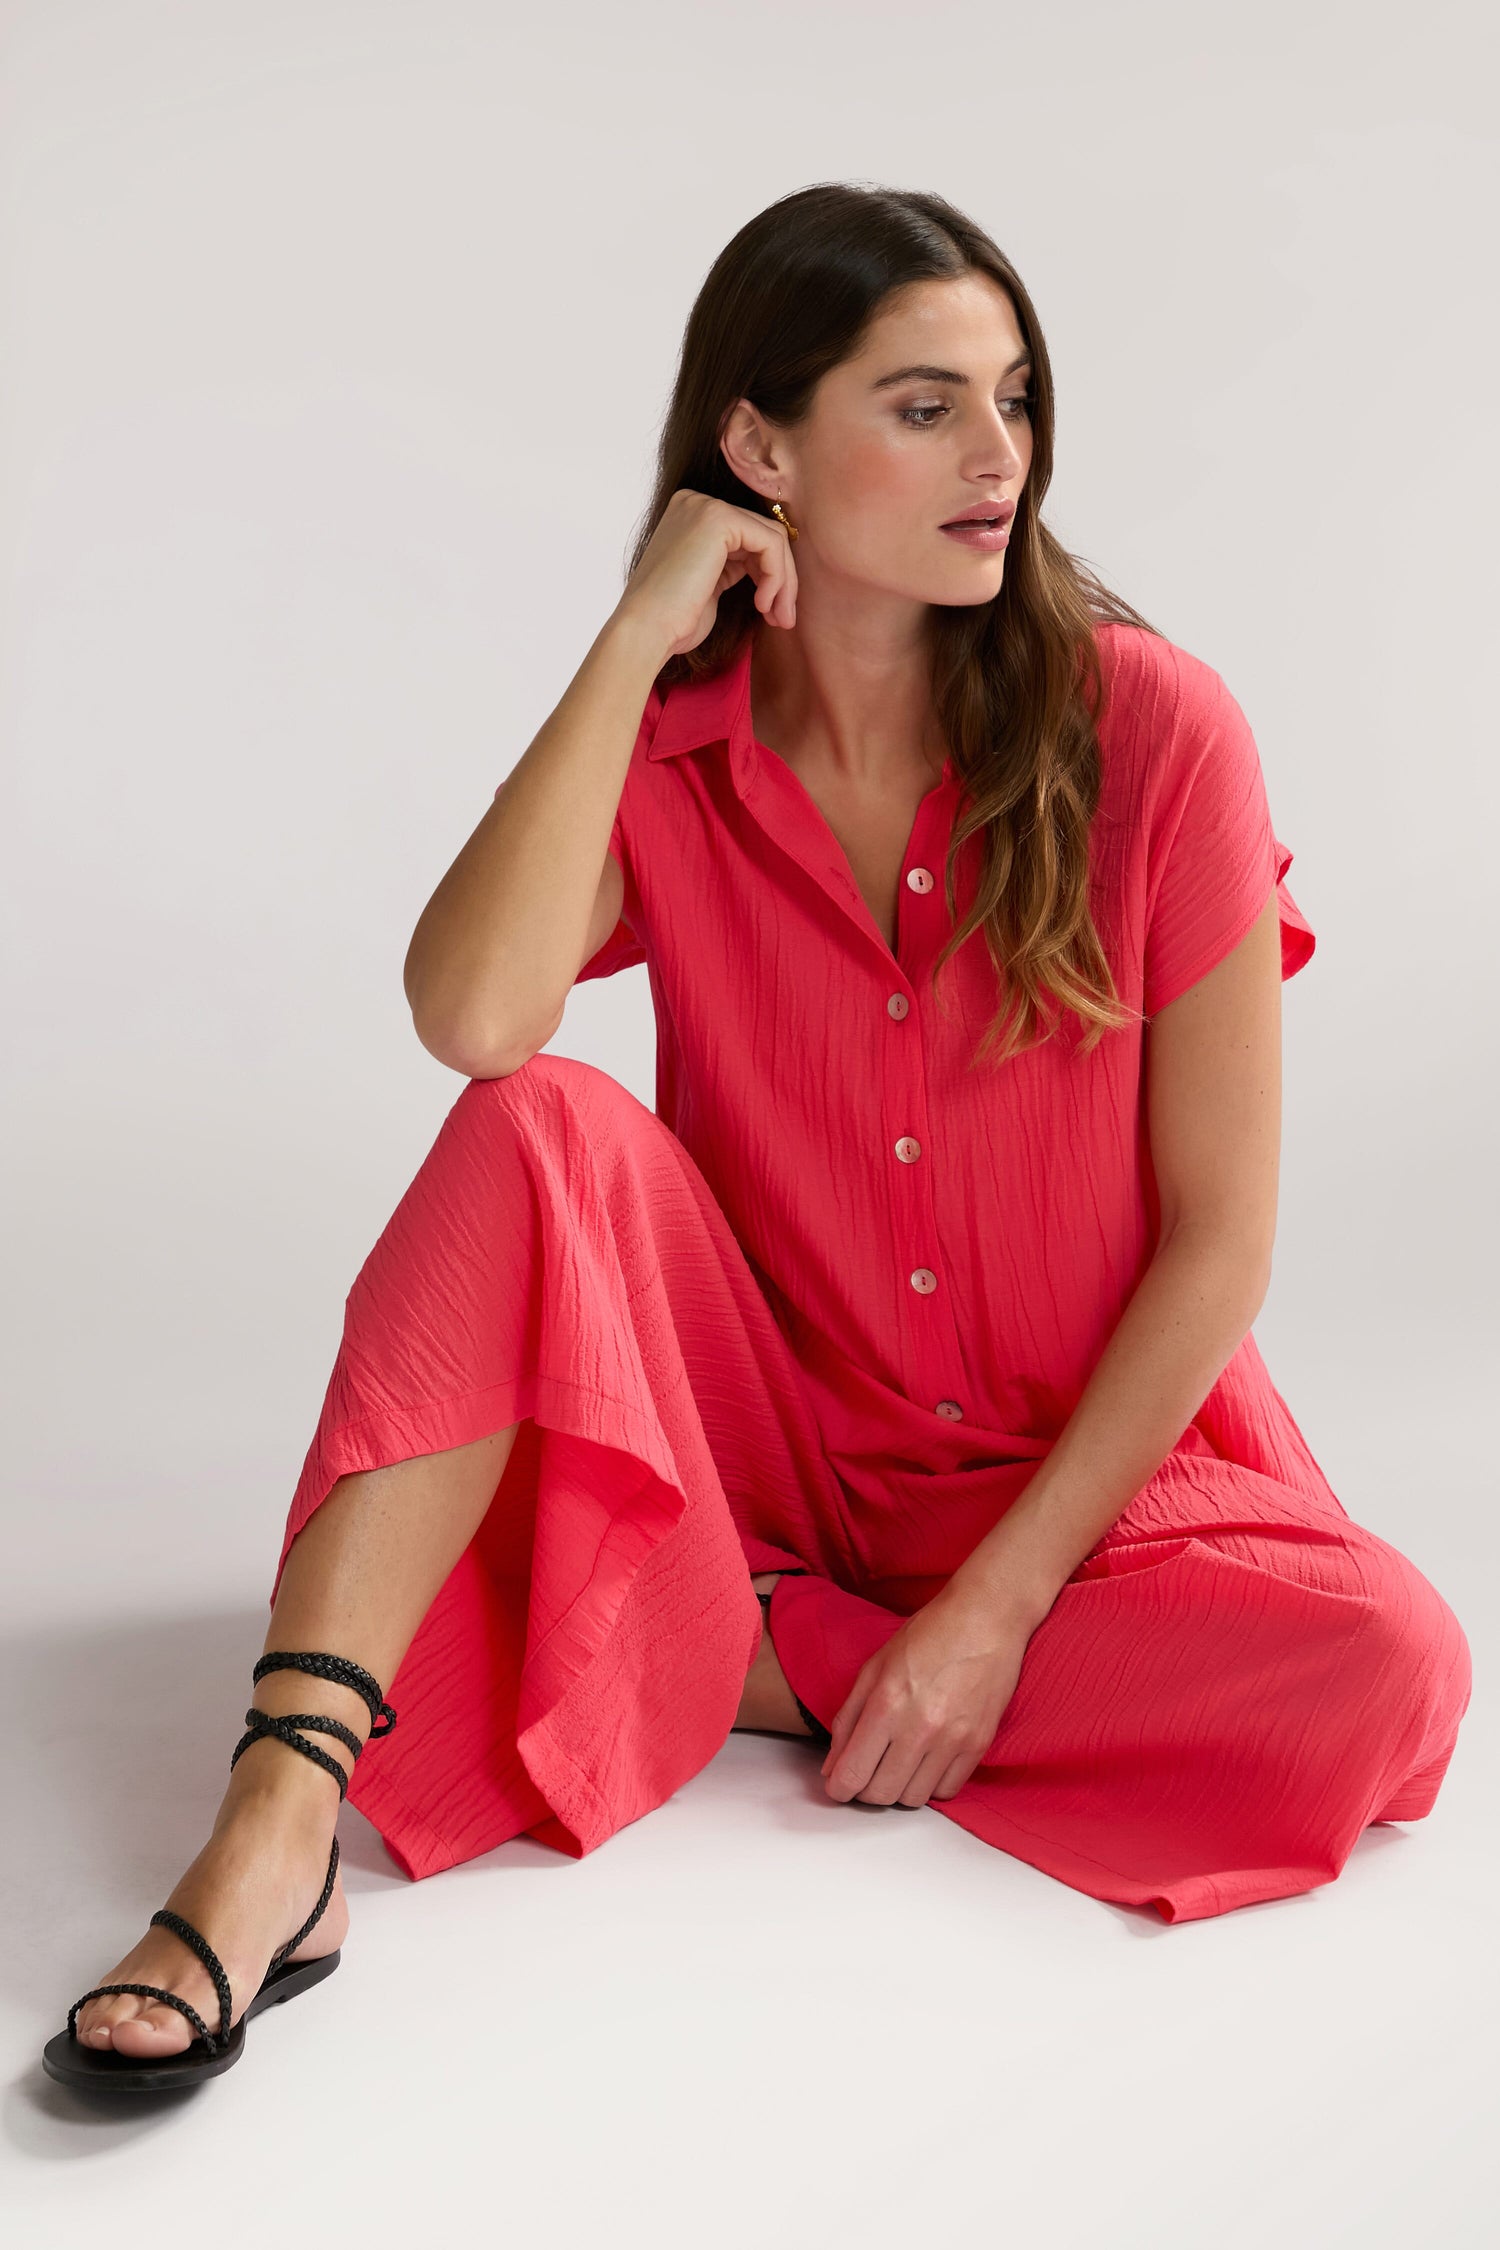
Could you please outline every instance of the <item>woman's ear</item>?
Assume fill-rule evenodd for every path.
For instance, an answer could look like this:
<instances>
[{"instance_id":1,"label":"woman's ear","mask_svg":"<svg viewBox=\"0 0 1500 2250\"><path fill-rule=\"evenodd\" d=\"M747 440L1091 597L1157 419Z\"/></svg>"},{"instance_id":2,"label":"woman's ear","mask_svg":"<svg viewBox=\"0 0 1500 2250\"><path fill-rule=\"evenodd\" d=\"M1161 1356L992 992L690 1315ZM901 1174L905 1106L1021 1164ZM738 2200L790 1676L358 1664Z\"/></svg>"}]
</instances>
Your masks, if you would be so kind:
<instances>
[{"instance_id":1,"label":"woman's ear","mask_svg":"<svg viewBox=\"0 0 1500 2250\"><path fill-rule=\"evenodd\" d=\"M749 489L768 499L774 497L785 470L778 466L772 432L757 408L747 398L740 398L727 414L720 432L720 448L730 468L739 481Z\"/></svg>"}]
</instances>

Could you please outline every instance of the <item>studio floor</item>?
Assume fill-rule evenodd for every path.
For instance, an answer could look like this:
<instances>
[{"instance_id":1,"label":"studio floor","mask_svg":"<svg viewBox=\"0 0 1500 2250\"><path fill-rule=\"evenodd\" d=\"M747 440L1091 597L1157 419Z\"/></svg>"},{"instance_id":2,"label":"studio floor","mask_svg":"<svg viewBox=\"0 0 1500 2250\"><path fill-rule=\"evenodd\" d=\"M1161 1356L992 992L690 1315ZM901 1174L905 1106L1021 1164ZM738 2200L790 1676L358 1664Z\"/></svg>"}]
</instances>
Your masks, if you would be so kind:
<instances>
[{"instance_id":1,"label":"studio floor","mask_svg":"<svg viewBox=\"0 0 1500 2250\"><path fill-rule=\"evenodd\" d=\"M364 1817L346 1805L340 1829L353 1927L334 1977L253 2023L234 2071L194 2092L126 2109L76 2097L41 2073L40 2045L134 1939L207 1832L238 1728L265 1612L247 1597L218 1607L100 1584L9 1645L4 1705L11 1794L32 1809L10 1832L2 2160L11 2239L31 2250L134 2249L201 2226L226 2246L324 2238L377 2246L485 2238L670 2250L840 2250L1003 2239L1049 2250L1344 2250L1488 2243L1495 2207L1479 2130L1493 2103L1495 1728L1487 1690L1495 1627L1489 1588L1441 1525L1474 1520L1487 1463L1449 1421L1435 1473L1476 1487L1407 1548L1457 1606L1475 1653L1476 1694L1437 1809L1426 1822L1366 1831L1339 1880L1312 1893L1184 1925L1094 1901L971 1838L947 1820L830 1803L807 1743L738 1733L675 1798L580 1862L523 1838L419 1885L402 1878ZM1397 1537L1418 1433L1388 1426L1383 1447L1320 1421L1371 1522Z\"/></svg>"}]
</instances>

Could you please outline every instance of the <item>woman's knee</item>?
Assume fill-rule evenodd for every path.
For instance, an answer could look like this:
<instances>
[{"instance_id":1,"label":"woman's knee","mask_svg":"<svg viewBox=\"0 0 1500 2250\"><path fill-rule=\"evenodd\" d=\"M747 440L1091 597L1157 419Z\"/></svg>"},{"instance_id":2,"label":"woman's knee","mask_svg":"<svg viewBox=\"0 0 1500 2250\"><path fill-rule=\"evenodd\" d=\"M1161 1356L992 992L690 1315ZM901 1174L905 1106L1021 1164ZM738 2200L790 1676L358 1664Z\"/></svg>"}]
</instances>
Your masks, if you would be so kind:
<instances>
[{"instance_id":1,"label":"woman's knee","mask_svg":"<svg viewBox=\"0 0 1500 2250\"><path fill-rule=\"evenodd\" d=\"M470 1080L451 1107L430 1158L448 1196L507 1194L511 1173L577 1180L587 1168L610 1175L622 1156L633 1169L642 1147L668 1131L658 1118L607 1071L572 1058L538 1053L517 1071L500 1078Z\"/></svg>"},{"instance_id":2,"label":"woman's knee","mask_svg":"<svg viewBox=\"0 0 1500 2250\"><path fill-rule=\"evenodd\" d=\"M454 1106L455 1111L469 1110L485 1116L512 1114L528 1120L567 1112L590 1121L606 1121L613 1115L633 1118L653 1115L621 1082L598 1066L570 1057L539 1051L518 1070L500 1077L469 1080Z\"/></svg>"},{"instance_id":3,"label":"woman's knee","mask_svg":"<svg viewBox=\"0 0 1500 2250\"><path fill-rule=\"evenodd\" d=\"M1439 1592L1411 1560L1387 1542L1367 1533L1360 1554L1363 1594L1374 1610L1370 1628L1384 1668L1398 1687L1400 1703L1408 1710L1423 1706L1432 1713L1462 1709L1467 1703L1472 1674L1469 1644L1458 1618Z\"/></svg>"}]
</instances>

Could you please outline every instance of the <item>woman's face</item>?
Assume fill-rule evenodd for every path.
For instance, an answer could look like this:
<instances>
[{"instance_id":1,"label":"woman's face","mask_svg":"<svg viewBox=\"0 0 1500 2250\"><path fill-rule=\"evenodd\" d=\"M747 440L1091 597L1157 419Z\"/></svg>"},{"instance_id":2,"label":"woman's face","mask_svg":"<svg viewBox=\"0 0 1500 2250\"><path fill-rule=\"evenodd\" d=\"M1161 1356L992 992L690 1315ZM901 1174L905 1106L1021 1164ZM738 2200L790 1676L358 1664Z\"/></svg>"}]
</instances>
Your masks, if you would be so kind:
<instances>
[{"instance_id":1,"label":"woman's face","mask_svg":"<svg viewBox=\"0 0 1500 2250\"><path fill-rule=\"evenodd\" d=\"M1033 440L1026 404L1030 369L1010 298L987 274L971 274L910 284L883 306L858 353L833 369L819 382L809 417L796 429L768 431L784 503L800 534L795 552L800 586L848 581L926 603L960 605L990 602L1001 589L1006 544L972 545L940 528L966 508L1002 509L1017 504L1030 464Z\"/></svg>"}]
</instances>

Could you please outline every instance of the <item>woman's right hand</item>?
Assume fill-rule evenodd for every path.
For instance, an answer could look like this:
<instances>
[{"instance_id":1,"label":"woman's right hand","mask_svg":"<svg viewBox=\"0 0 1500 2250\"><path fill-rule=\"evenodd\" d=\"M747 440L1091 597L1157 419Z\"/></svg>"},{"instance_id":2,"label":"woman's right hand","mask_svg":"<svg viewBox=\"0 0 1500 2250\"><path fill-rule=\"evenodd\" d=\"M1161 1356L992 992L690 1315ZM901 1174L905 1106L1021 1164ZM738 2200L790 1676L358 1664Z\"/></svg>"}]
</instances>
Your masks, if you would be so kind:
<instances>
[{"instance_id":1,"label":"woman's right hand","mask_svg":"<svg viewBox=\"0 0 1500 2250\"><path fill-rule=\"evenodd\" d=\"M712 629L720 596L747 574L756 581L755 605L768 623L790 628L795 622L797 580L789 535L779 520L683 486L673 493L621 597L616 613L649 620L653 632L668 643L667 656L683 654L697 646Z\"/></svg>"}]
</instances>

